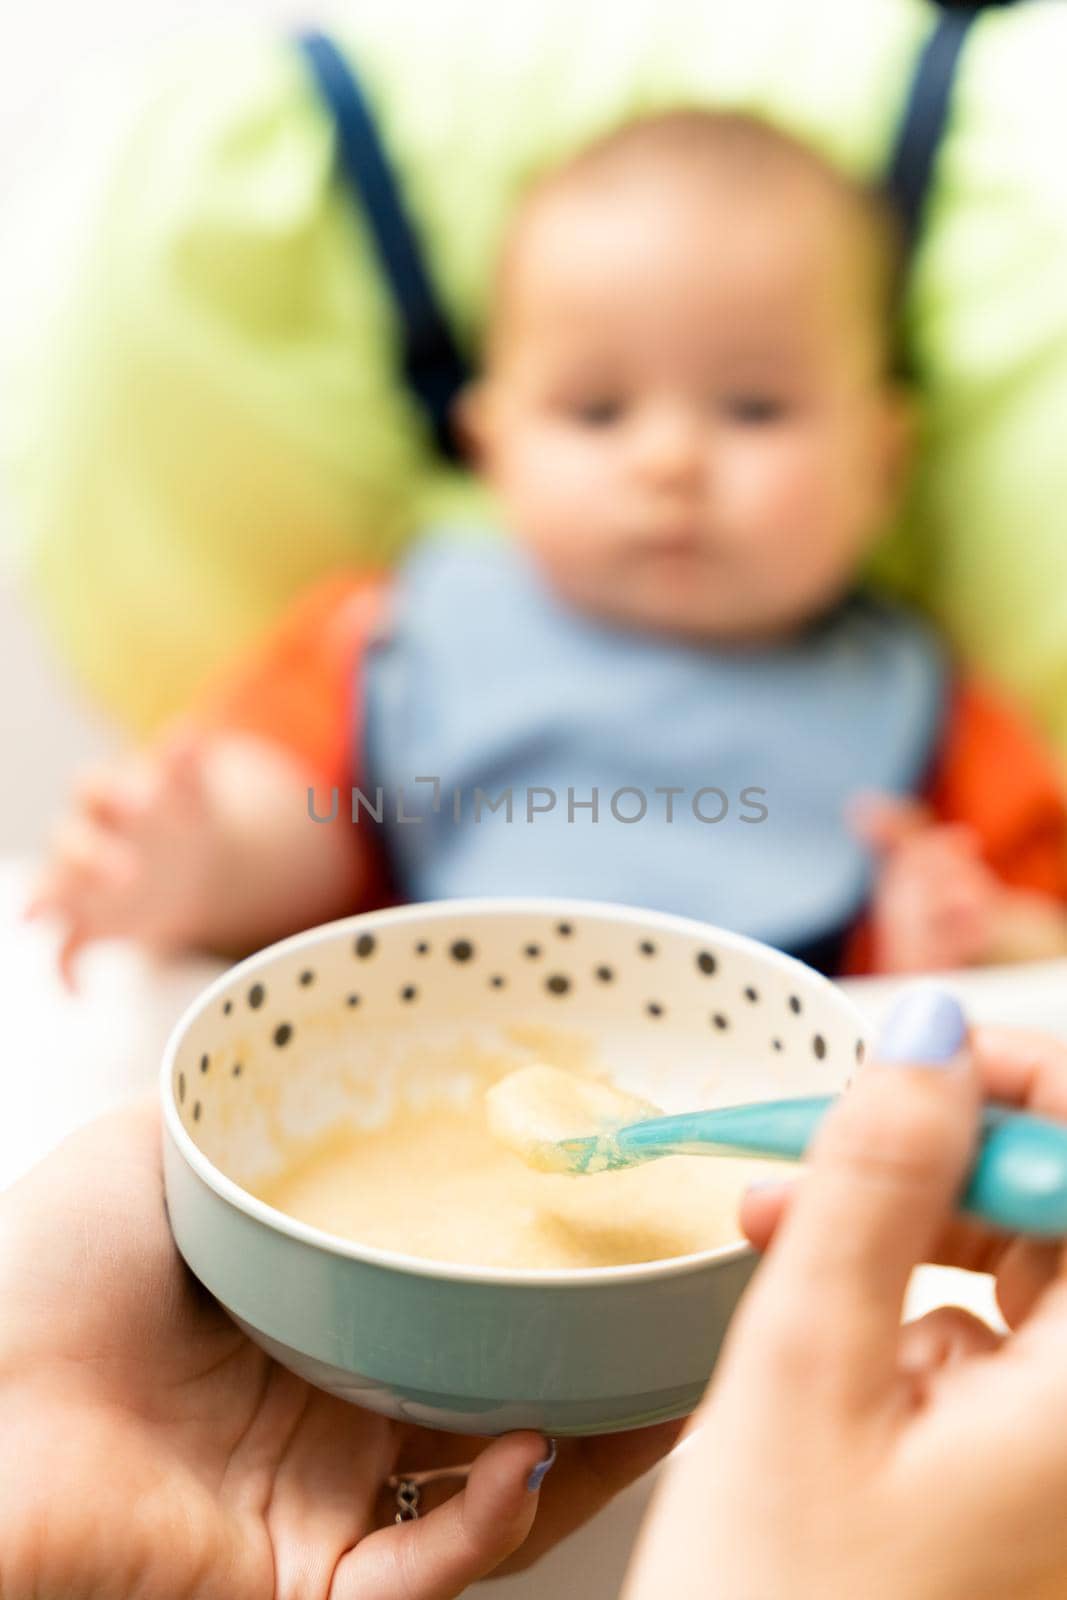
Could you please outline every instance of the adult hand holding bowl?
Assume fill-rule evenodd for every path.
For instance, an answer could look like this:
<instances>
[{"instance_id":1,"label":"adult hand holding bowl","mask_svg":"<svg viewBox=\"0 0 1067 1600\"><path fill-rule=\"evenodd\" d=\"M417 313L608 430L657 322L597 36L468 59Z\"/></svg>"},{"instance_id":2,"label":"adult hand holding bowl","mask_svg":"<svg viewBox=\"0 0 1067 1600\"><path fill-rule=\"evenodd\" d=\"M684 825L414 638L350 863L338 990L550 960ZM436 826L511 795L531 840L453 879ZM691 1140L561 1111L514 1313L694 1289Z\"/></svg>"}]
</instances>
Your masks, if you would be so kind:
<instances>
[{"instance_id":1,"label":"adult hand holding bowl","mask_svg":"<svg viewBox=\"0 0 1067 1600\"><path fill-rule=\"evenodd\" d=\"M77 1132L0 1196L0 1593L7 1600L46 1596L70 1600L291 1600L448 1600L504 1561L507 1571L527 1565L589 1518L665 1453L678 1432L675 1424L600 1439L565 1441L541 1489L537 1464L550 1456L545 1438L529 1431L494 1440L460 1438L376 1415L315 1389L279 1365L248 1339L188 1272L172 1241L164 1203L159 1110L154 1101L109 1114ZM475 1459L461 1491L454 1479L424 1490L421 1519L398 1526L390 1474Z\"/></svg>"}]
</instances>

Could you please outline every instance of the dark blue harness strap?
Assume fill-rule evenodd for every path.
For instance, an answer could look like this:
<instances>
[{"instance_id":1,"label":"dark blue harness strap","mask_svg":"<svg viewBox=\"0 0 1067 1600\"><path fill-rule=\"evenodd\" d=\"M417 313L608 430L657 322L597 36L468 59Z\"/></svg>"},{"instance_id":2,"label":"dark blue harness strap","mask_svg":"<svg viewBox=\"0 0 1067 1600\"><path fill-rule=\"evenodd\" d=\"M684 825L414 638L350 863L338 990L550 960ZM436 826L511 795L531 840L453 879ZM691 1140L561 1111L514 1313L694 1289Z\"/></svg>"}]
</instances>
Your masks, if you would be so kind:
<instances>
[{"instance_id":1,"label":"dark blue harness strap","mask_svg":"<svg viewBox=\"0 0 1067 1600\"><path fill-rule=\"evenodd\" d=\"M402 368L404 377L424 409L439 449L449 458L458 459L460 453L451 422L452 405L469 374L425 270L417 238L401 201L398 184L391 170L352 67L329 38L316 30L298 33L296 40L310 67L323 100L334 120L337 136L337 156L340 170L358 199L373 235L402 321Z\"/></svg>"},{"instance_id":2,"label":"dark blue harness strap","mask_svg":"<svg viewBox=\"0 0 1067 1600\"><path fill-rule=\"evenodd\" d=\"M920 53L885 184L903 222L909 249L913 248L918 238L938 150L948 115L952 91L963 46L980 8L969 7L941 13Z\"/></svg>"}]
</instances>

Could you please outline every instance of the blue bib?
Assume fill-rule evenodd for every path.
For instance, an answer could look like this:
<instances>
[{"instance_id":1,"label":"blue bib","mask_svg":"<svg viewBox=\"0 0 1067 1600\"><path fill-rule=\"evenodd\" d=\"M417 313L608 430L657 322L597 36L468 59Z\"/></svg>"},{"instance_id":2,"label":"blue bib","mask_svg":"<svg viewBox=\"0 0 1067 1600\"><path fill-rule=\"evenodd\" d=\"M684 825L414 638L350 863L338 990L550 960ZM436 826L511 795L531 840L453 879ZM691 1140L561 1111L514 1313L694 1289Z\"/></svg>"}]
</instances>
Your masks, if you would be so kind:
<instances>
[{"instance_id":1,"label":"blue bib","mask_svg":"<svg viewBox=\"0 0 1067 1600\"><path fill-rule=\"evenodd\" d=\"M832 936L858 915L871 891L871 862L842 821L845 802L860 789L913 794L926 777L944 717L948 668L936 639L918 618L859 594L796 639L759 649L709 647L619 628L579 615L554 597L526 552L506 541L443 534L422 539L398 576L389 629L368 651L364 796L379 809L399 893L416 901L471 895L544 894L621 901L701 918L795 951Z\"/></svg>"}]
</instances>

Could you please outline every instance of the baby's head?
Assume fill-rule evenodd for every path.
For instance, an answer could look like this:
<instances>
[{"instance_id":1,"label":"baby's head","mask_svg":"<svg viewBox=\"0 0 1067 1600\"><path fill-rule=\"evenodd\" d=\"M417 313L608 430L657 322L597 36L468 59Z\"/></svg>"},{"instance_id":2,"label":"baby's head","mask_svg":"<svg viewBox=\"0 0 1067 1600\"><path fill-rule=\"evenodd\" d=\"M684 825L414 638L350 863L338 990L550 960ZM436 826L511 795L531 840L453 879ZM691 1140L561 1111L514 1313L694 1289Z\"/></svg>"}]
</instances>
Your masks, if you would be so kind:
<instances>
[{"instance_id":1,"label":"baby's head","mask_svg":"<svg viewBox=\"0 0 1067 1600\"><path fill-rule=\"evenodd\" d=\"M898 252L890 219L879 203L792 139L749 117L694 111L656 116L607 137L534 186L515 218L501 254L482 381L468 395L464 415L474 451L516 534L535 555L557 592L585 612L618 622L723 642L780 637L823 611L845 591L898 496L906 450L906 408L891 375L892 314Z\"/></svg>"}]
</instances>

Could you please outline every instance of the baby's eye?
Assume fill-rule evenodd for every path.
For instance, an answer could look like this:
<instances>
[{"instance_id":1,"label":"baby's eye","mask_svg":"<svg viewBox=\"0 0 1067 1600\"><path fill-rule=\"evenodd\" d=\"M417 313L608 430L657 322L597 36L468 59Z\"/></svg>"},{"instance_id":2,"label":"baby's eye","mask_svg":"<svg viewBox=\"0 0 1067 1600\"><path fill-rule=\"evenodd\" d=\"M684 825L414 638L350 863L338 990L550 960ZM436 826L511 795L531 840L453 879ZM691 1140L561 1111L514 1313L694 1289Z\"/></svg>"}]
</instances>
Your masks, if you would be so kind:
<instances>
[{"instance_id":1,"label":"baby's eye","mask_svg":"<svg viewBox=\"0 0 1067 1600\"><path fill-rule=\"evenodd\" d=\"M719 402L719 408L728 420L746 425L764 425L781 421L788 412L788 405L781 397L755 392L739 392L723 396Z\"/></svg>"},{"instance_id":2,"label":"baby's eye","mask_svg":"<svg viewBox=\"0 0 1067 1600\"><path fill-rule=\"evenodd\" d=\"M611 426L622 418L625 408L623 401L609 396L600 396L576 402L571 408L571 414L575 420L588 427L599 428Z\"/></svg>"}]
</instances>

